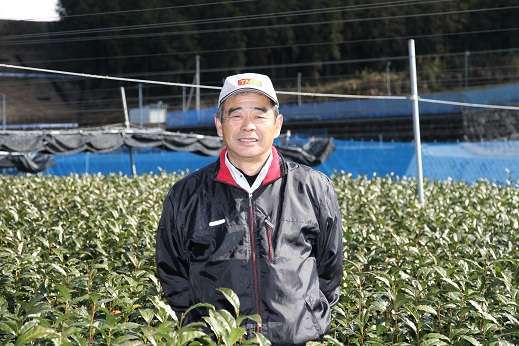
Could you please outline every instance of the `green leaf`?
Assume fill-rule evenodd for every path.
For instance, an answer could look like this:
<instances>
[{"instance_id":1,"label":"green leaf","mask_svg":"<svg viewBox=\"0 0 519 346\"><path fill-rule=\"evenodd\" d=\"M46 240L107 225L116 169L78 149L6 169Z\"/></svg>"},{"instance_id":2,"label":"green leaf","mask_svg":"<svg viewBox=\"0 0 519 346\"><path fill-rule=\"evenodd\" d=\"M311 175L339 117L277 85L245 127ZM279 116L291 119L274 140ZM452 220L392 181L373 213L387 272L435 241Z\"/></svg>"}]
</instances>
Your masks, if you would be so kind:
<instances>
[{"instance_id":1,"label":"green leaf","mask_svg":"<svg viewBox=\"0 0 519 346\"><path fill-rule=\"evenodd\" d=\"M406 325L407 325L413 330L416 335L417 333L417 329L415 323L410 320L406 317L403 317L402 319Z\"/></svg>"},{"instance_id":2,"label":"green leaf","mask_svg":"<svg viewBox=\"0 0 519 346\"><path fill-rule=\"evenodd\" d=\"M418 304L417 309L428 313L436 316L437 314L436 310L430 306L424 305L419 305Z\"/></svg>"},{"instance_id":3,"label":"green leaf","mask_svg":"<svg viewBox=\"0 0 519 346\"><path fill-rule=\"evenodd\" d=\"M449 284L455 288L459 291L460 291L459 285L450 279L451 278L446 277L442 277L441 280L442 280Z\"/></svg>"},{"instance_id":4,"label":"green leaf","mask_svg":"<svg viewBox=\"0 0 519 346\"><path fill-rule=\"evenodd\" d=\"M434 332L432 333L428 333L424 335L422 339L426 340L429 339L442 339L446 341L450 342L450 338L440 333L436 333Z\"/></svg>"},{"instance_id":5,"label":"green leaf","mask_svg":"<svg viewBox=\"0 0 519 346\"><path fill-rule=\"evenodd\" d=\"M182 331L180 335L179 341L179 345L182 345L187 344L195 340L196 339L201 338L205 336L207 336L205 332L194 330L192 331L190 330L186 331Z\"/></svg>"},{"instance_id":6,"label":"green leaf","mask_svg":"<svg viewBox=\"0 0 519 346\"><path fill-rule=\"evenodd\" d=\"M261 318L258 314L255 314L251 315L245 315L237 316L239 317L236 319L238 327L239 325L240 327L245 320L250 320L254 321L258 324L261 324Z\"/></svg>"},{"instance_id":7,"label":"green leaf","mask_svg":"<svg viewBox=\"0 0 519 346\"><path fill-rule=\"evenodd\" d=\"M59 337L59 334L55 331L53 329L41 326L37 325L39 326L32 327L27 330L17 338L16 342L16 346L26 345L27 344L38 339L50 339Z\"/></svg>"},{"instance_id":8,"label":"green leaf","mask_svg":"<svg viewBox=\"0 0 519 346\"><path fill-rule=\"evenodd\" d=\"M182 314L180 322L182 324L185 317L193 310L198 309L202 309L215 310L215 308L212 304L204 303L198 303L191 306Z\"/></svg>"},{"instance_id":9,"label":"green leaf","mask_svg":"<svg viewBox=\"0 0 519 346\"><path fill-rule=\"evenodd\" d=\"M391 287L390 281L386 278L378 275L375 275L374 278L382 282L389 288Z\"/></svg>"},{"instance_id":10,"label":"green leaf","mask_svg":"<svg viewBox=\"0 0 519 346\"><path fill-rule=\"evenodd\" d=\"M209 311L209 316L204 316L203 319L206 322L217 337L218 340L222 340L228 333L228 330L224 319L223 323L222 324L222 320L217 317L217 314L214 309Z\"/></svg>"},{"instance_id":11,"label":"green leaf","mask_svg":"<svg viewBox=\"0 0 519 346\"><path fill-rule=\"evenodd\" d=\"M57 264L53 263L49 264L58 272L63 275L66 276L67 276L67 274L65 270L60 266Z\"/></svg>"},{"instance_id":12,"label":"green leaf","mask_svg":"<svg viewBox=\"0 0 519 346\"><path fill-rule=\"evenodd\" d=\"M222 287L217 289L219 291L224 295L226 299L230 302L234 309L235 316L239 316L240 304L239 299L238 297L232 289Z\"/></svg>"},{"instance_id":13,"label":"green leaf","mask_svg":"<svg viewBox=\"0 0 519 346\"><path fill-rule=\"evenodd\" d=\"M57 284L56 287L61 297L64 301L70 301L71 297L71 291L66 285L62 284Z\"/></svg>"},{"instance_id":14,"label":"green leaf","mask_svg":"<svg viewBox=\"0 0 519 346\"><path fill-rule=\"evenodd\" d=\"M155 315L153 310L149 309L140 309L139 312L141 316L146 322L149 325L153 319Z\"/></svg>"},{"instance_id":15,"label":"green leaf","mask_svg":"<svg viewBox=\"0 0 519 346\"><path fill-rule=\"evenodd\" d=\"M255 335L252 339L252 341L256 342L259 346L267 346L271 345L271 342L263 335L259 333L255 333Z\"/></svg>"},{"instance_id":16,"label":"green leaf","mask_svg":"<svg viewBox=\"0 0 519 346\"><path fill-rule=\"evenodd\" d=\"M234 345L246 335L246 329L241 327L236 327L231 329L229 337L230 345Z\"/></svg>"},{"instance_id":17,"label":"green leaf","mask_svg":"<svg viewBox=\"0 0 519 346\"><path fill-rule=\"evenodd\" d=\"M481 346L483 345L474 338L474 337L467 335L462 335L461 338L467 341L473 345L476 346Z\"/></svg>"}]
</instances>

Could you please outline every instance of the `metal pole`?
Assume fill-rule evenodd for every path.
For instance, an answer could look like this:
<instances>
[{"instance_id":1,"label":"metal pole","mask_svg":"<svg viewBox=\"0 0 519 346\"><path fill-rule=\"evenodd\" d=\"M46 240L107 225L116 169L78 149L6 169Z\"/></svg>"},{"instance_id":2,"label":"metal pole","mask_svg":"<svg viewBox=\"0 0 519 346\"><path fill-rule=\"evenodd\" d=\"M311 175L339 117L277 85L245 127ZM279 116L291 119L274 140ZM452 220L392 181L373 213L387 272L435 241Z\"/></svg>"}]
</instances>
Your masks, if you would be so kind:
<instances>
[{"instance_id":1,"label":"metal pole","mask_svg":"<svg viewBox=\"0 0 519 346\"><path fill-rule=\"evenodd\" d=\"M185 112L187 109L186 92L186 88L184 85L182 88L182 110Z\"/></svg>"},{"instance_id":2,"label":"metal pole","mask_svg":"<svg viewBox=\"0 0 519 346\"><path fill-rule=\"evenodd\" d=\"M121 87L121 93L124 111L125 121L125 128L130 129L129 117L128 116L127 105L126 100L125 91L124 87ZM132 147L129 147L130 164L131 172L132 176L136 176L136 169Z\"/></svg>"},{"instance_id":3,"label":"metal pole","mask_svg":"<svg viewBox=\"0 0 519 346\"><path fill-rule=\"evenodd\" d=\"M468 87L468 66L470 53L469 51L465 51L464 60L464 87Z\"/></svg>"},{"instance_id":4,"label":"metal pole","mask_svg":"<svg viewBox=\"0 0 519 346\"><path fill-rule=\"evenodd\" d=\"M120 87L122 100L124 112L125 122L125 126L128 130L130 127L129 119L128 115L127 106L126 100L125 91L124 87Z\"/></svg>"},{"instance_id":5,"label":"metal pole","mask_svg":"<svg viewBox=\"0 0 519 346\"><path fill-rule=\"evenodd\" d=\"M388 61L386 64L386 79L387 95L390 96L391 96L391 86L390 71L391 61Z\"/></svg>"},{"instance_id":6,"label":"metal pole","mask_svg":"<svg viewBox=\"0 0 519 346\"><path fill-rule=\"evenodd\" d=\"M138 84L139 96L139 109L140 125L142 128L143 124L143 97L142 84L140 83Z\"/></svg>"},{"instance_id":7,"label":"metal pole","mask_svg":"<svg viewBox=\"0 0 519 346\"><path fill-rule=\"evenodd\" d=\"M131 168L131 173L134 178L137 174L136 171L136 167L135 163L134 154L132 147L129 147L130 162Z\"/></svg>"},{"instance_id":8,"label":"metal pole","mask_svg":"<svg viewBox=\"0 0 519 346\"><path fill-rule=\"evenodd\" d=\"M413 120L414 135L416 154L418 196L420 205L424 206L423 175L422 161L421 148L420 126L419 119L419 100L417 83L416 64L415 48L414 39L408 41L411 85L412 92L410 98L412 102Z\"/></svg>"},{"instance_id":9,"label":"metal pole","mask_svg":"<svg viewBox=\"0 0 519 346\"><path fill-rule=\"evenodd\" d=\"M301 93L301 78L302 76L301 72L298 72L297 77L297 87L298 93ZM302 102L301 101L301 96L302 95L298 94L298 106L301 106Z\"/></svg>"},{"instance_id":10,"label":"metal pole","mask_svg":"<svg viewBox=\"0 0 519 346\"><path fill-rule=\"evenodd\" d=\"M198 55L196 55L196 69L195 84L197 85L196 88L196 109L198 113L200 110L200 87L199 89L200 81L200 56Z\"/></svg>"},{"instance_id":11,"label":"metal pole","mask_svg":"<svg viewBox=\"0 0 519 346\"><path fill-rule=\"evenodd\" d=\"M2 94L2 127L3 131L6 131L6 95L4 94Z\"/></svg>"}]
</instances>

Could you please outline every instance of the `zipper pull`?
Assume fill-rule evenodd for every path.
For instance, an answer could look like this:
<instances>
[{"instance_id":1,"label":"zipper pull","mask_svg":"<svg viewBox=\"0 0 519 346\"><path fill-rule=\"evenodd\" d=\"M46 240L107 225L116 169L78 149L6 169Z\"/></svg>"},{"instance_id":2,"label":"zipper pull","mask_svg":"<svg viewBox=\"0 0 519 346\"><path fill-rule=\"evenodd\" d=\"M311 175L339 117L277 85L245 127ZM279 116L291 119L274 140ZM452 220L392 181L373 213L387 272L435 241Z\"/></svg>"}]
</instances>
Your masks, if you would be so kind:
<instances>
[{"instance_id":1,"label":"zipper pull","mask_svg":"<svg viewBox=\"0 0 519 346\"><path fill-rule=\"evenodd\" d=\"M265 218L266 232L268 247L268 258L271 263L273 260L274 252L272 239L273 235L274 226L270 220Z\"/></svg>"}]
</instances>

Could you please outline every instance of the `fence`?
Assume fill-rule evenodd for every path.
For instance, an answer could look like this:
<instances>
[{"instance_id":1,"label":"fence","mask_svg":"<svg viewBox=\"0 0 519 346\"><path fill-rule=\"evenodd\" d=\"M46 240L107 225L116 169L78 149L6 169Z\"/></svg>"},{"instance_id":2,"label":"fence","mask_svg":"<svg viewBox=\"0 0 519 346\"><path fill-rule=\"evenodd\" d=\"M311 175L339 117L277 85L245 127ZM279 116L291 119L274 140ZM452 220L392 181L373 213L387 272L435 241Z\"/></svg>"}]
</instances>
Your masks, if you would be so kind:
<instances>
[{"instance_id":1,"label":"fence","mask_svg":"<svg viewBox=\"0 0 519 346\"><path fill-rule=\"evenodd\" d=\"M421 200L423 195L421 187L421 183L423 174L421 168L423 165L421 158L422 154L419 119L419 103L425 104L426 103L462 107L463 109L472 108L490 109L502 111L514 112L513 117L517 116L519 107L494 105L427 98L421 98L418 93L416 70L416 61L414 51L414 41L410 39L409 43L410 83L412 91L411 96L373 95L340 94L328 93L314 93L291 91L278 91L279 97L297 97L300 105L302 97L317 99L361 99L380 100L394 102L410 102L412 106L415 149L416 177L419 183L419 189L418 194ZM56 74L73 78L103 79L108 80L127 83L134 83L152 85L159 85L185 88L190 87L200 89L212 90L216 93L220 88L215 86L195 84L165 82L140 79L104 76L37 68L0 64L0 67L29 71L39 73ZM433 145L427 150L437 147ZM399 168L395 173L402 172ZM120 108L115 110L120 113ZM316 128L320 124L315 124ZM4 127L4 132L8 130ZM409 174L408 169L405 173Z\"/></svg>"}]
</instances>

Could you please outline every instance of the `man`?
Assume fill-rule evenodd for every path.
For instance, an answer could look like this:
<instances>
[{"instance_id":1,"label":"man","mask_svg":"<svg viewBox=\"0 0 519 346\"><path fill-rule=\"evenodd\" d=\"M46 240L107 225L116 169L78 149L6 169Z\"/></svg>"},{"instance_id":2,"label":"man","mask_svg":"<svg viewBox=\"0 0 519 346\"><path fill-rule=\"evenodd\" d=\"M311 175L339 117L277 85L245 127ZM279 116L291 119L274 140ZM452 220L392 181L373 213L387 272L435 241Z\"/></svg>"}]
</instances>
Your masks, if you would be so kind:
<instances>
[{"instance_id":1,"label":"man","mask_svg":"<svg viewBox=\"0 0 519 346\"><path fill-rule=\"evenodd\" d=\"M260 314L262 325L247 325L250 329L261 332L274 344L286 345L299 344L318 339L328 331L330 320L330 307L338 301L343 262L341 220L338 203L332 184L326 176L308 167L287 160L280 155L273 145L274 139L279 136L283 120L278 111L279 103L271 80L265 75L246 73L227 77L219 97L219 109L215 119L216 129L225 146L216 162L182 179L173 186L165 200L157 235L157 269L166 299L174 310L181 313L197 302L207 302L233 311L216 288L229 287L238 295L241 303L241 314Z\"/></svg>"}]
</instances>

